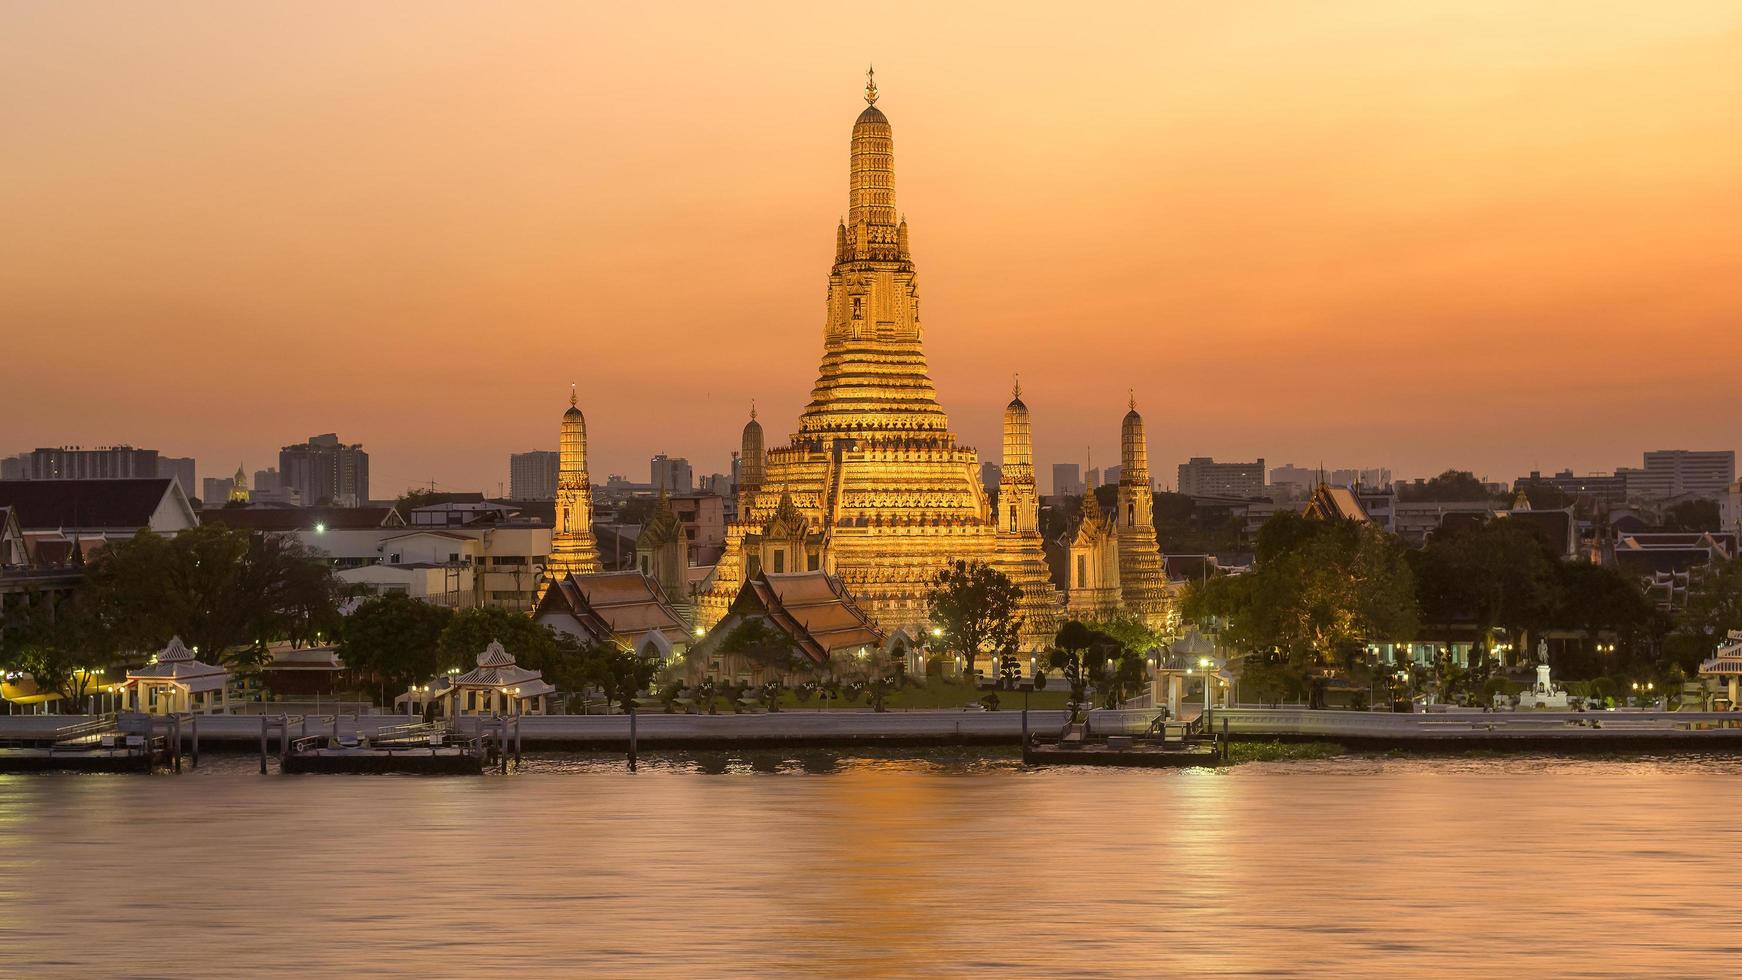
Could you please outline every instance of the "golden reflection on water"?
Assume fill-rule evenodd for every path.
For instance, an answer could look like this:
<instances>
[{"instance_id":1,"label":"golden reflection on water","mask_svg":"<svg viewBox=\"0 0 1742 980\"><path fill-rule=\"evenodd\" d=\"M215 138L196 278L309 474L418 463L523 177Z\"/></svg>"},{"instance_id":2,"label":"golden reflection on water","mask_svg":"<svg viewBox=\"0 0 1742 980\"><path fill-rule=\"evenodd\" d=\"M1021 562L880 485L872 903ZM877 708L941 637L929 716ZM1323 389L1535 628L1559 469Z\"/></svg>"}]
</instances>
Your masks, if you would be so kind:
<instances>
[{"instance_id":1,"label":"golden reflection on water","mask_svg":"<svg viewBox=\"0 0 1742 980\"><path fill-rule=\"evenodd\" d=\"M0 777L0 975L405 976L572 974L909 976L977 972L1006 976L1212 974L1350 975L1732 975L1742 946L1728 878L1727 840L1742 793L1736 762L1344 759L1191 771L1025 770L1011 762L945 754L901 759L772 753L651 758L633 775L614 760L531 759L526 773L477 779L258 776L233 756L184 777Z\"/></svg>"}]
</instances>

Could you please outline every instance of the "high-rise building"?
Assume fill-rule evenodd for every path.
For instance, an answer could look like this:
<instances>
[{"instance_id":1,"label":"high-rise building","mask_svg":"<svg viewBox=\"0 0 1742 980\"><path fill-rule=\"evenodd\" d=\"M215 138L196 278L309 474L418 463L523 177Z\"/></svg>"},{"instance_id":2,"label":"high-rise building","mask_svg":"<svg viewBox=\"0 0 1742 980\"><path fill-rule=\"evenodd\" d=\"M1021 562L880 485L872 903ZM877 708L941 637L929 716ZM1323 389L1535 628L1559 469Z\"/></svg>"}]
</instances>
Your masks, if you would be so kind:
<instances>
[{"instance_id":1,"label":"high-rise building","mask_svg":"<svg viewBox=\"0 0 1742 980\"><path fill-rule=\"evenodd\" d=\"M672 458L662 453L652 457L650 462L651 482L656 489L662 489L674 494L689 493L693 491L693 472L689 461L684 458Z\"/></svg>"},{"instance_id":2,"label":"high-rise building","mask_svg":"<svg viewBox=\"0 0 1742 980\"><path fill-rule=\"evenodd\" d=\"M1178 493L1196 496L1213 496L1249 499L1263 496L1265 485L1265 462L1262 458L1250 463L1219 463L1208 457L1195 457L1178 466Z\"/></svg>"},{"instance_id":3,"label":"high-rise building","mask_svg":"<svg viewBox=\"0 0 1742 980\"><path fill-rule=\"evenodd\" d=\"M1108 485L1117 486L1122 479L1123 469L1121 465L1114 465L1106 468L1103 477L1103 485Z\"/></svg>"},{"instance_id":4,"label":"high-rise building","mask_svg":"<svg viewBox=\"0 0 1742 980\"><path fill-rule=\"evenodd\" d=\"M368 501L368 455L359 444L343 445L334 432L310 437L306 443L282 447L279 459L279 471L282 485L298 490L306 505L328 504L345 507L361 506Z\"/></svg>"},{"instance_id":5,"label":"high-rise building","mask_svg":"<svg viewBox=\"0 0 1742 980\"><path fill-rule=\"evenodd\" d=\"M511 454L509 462L510 469L509 498L513 500L554 500L559 479L560 463L560 452L536 450Z\"/></svg>"},{"instance_id":6,"label":"high-rise building","mask_svg":"<svg viewBox=\"0 0 1742 980\"><path fill-rule=\"evenodd\" d=\"M1086 471L1084 482L1086 491L1098 488L1104 485L1102 474L1102 468L1091 466Z\"/></svg>"},{"instance_id":7,"label":"high-rise building","mask_svg":"<svg viewBox=\"0 0 1742 980\"><path fill-rule=\"evenodd\" d=\"M1718 500L1727 494L1729 486L1736 480L1734 451L1657 450L1644 453L1642 468L1619 468L1616 475L1623 477L1627 498L1632 499L1657 500L1687 496Z\"/></svg>"},{"instance_id":8,"label":"high-rise building","mask_svg":"<svg viewBox=\"0 0 1742 980\"><path fill-rule=\"evenodd\" d=\"M157 450L123 446L88 448L78 447L38 448L22 457L22 479L84 479L159 478L159 455Z\"/></svg>"},{"instance_id":9,"label":"high-rise building","mask_svg":"<svg viewBox=\"0 0 1742 980\"><path fill-rule=\"evenodd\" d=\"M210 508L218 508L224 506L235 486L235 480L228 478L213 478L207 477L202 482L202 491L199 498L203 507Z\"/></svg>"},{"instance_id":10,"label":"high-rise building","mask_svg":"<svg viewBox=\"0 0 1742 980\"><path fill-rule=\"evenodd\" d=\"M277 493L283 486L279 471L272 466L264 469L256 470L253 475L253 490L256 497Z\"/></svg>"},{"instance_id":11,"label":"high-rise building","mask_svg":"<svg viewBox=\"0 0 1742 980\"><path fill-rule=\"evenodd\" d=\"M1085 488L1081 477L1080 463L1053 463L1052 468L1052 494L1056 496L1065 495L1075 496L1083 493Z\"/></svg>"},{"instance_id":12,"label":"high-rise building","mask_svg":"<svg viewBox=\"0 0 1742 980\"><path fill-rule=\"evenodd\" d=\"M196 460L191 457L168 457L159 455L157 462L157 476L161 478L171 478L176 480L184 495L190 497L195 496L198 490L196 482Z\"/></svg>"}]
</instances>

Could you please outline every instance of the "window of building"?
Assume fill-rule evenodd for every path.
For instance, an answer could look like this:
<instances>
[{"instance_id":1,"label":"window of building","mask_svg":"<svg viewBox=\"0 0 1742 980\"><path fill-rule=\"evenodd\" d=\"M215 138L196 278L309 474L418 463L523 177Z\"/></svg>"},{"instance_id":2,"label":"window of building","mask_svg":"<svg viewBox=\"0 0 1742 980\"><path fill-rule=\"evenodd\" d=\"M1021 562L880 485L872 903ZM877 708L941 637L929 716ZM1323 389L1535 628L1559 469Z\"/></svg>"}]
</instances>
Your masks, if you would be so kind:
<instances>
[{"instance_id":1,"label":"window of building","mask_svg":"<svg viewBox=\"0 0 1742 980\"><path fill-rule=\"evenodd\" d=\"M1086 556L1079 555L1077 558L1077 584L1080 589L1086 586Z\"/></svg>"},{"instance_id":2,"label":"window of building","mask_svg":"<svg viewBox=\"0 0 1742 980\"><path fill-rule=\"evenodd\" d=\"M819 556L814 553L808 554L807 566L808 570L813 572L819 570Z\"/></svg>"},{"instance_id":3,"label":"window of building","mask_svg":"<svg viewBox=\"0 0 1742 980\"><path fill-rule=\"evenodd\" d=\"M773 572L777 574L785 572L785 554L784 550L776 549L773 554Z\"/></svg>"}]
</instances>

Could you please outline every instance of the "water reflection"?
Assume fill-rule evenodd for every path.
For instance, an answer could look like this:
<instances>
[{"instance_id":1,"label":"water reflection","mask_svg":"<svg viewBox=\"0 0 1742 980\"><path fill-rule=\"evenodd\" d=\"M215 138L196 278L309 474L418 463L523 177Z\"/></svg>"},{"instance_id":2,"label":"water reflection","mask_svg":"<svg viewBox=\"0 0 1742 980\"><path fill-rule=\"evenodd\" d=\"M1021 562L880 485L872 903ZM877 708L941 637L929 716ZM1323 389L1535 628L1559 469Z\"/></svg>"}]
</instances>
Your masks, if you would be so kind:
<instances>
[{"instance_id":1,"label":"water reflection","mask_svg":"<svg viewBox=\"0 0 1742 980\"><path fill-rule=\"evenodd\" d=\"M911 976L945 974L1157 976L1161 973L1727 975L1741 945L1725 879L1725 839L1742 792L1735 761L1348 758L1191 771L1025 770L1012 754L787 752L653 754L631 775L617 756L531 757L524 772L472 780L389 777L257 777L248 758L212 756L197 776L0 777L0 973L228 976L546 974Z\"/></svg>"}]
</instances>

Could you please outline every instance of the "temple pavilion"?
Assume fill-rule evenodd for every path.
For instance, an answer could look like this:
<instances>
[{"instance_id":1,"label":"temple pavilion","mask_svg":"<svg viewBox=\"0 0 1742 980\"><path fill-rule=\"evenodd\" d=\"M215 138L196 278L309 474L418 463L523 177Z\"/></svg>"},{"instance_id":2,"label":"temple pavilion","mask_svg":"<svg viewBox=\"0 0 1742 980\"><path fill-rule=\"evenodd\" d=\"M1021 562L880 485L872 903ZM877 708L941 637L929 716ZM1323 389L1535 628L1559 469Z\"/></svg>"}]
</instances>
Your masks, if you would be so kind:
<instances>
[{"instance_id":1,"label":"temple pavilion","mask_svg":"<svg viewBox=\"0 0 1742 980\"><path fill-rule=\"evenodd\" d=\"M228 685L231 675L228 669L199 661L178 635L146 665L128 670L121 688L122 710L164 715L176 713L225 713L229 711Z\"/></svg>"},{"instance_id":2,"label":"temple pavilion","mask_svg":"<svg viewBox=\"0 0 1742 980\"><path fill-rule=\"evenodd\" d=\"M1728 631L1727 642L1718 647L1714 656L1703 661L1698 672L1702 678L1715 678L1727 684L1728 710L1737 710L1742 686L1742 631Z\"/></svg>"},{"instance_id":3,"label":"temple pavilion","mask_svg":"<svg viewBox=\"0 0 1742 980\"><path fill-rule=\"evenodd\" d=\"M545 714L556 688L542 678L542 672L521 667L499 642L494 640L477 656L475 668L468 672L441 676L422 685L414 685L395 700L396 708L411 713L424 713L432 705L439 716L454 718L466 715L514 715Z\"/></svg>"}]
</instances>

